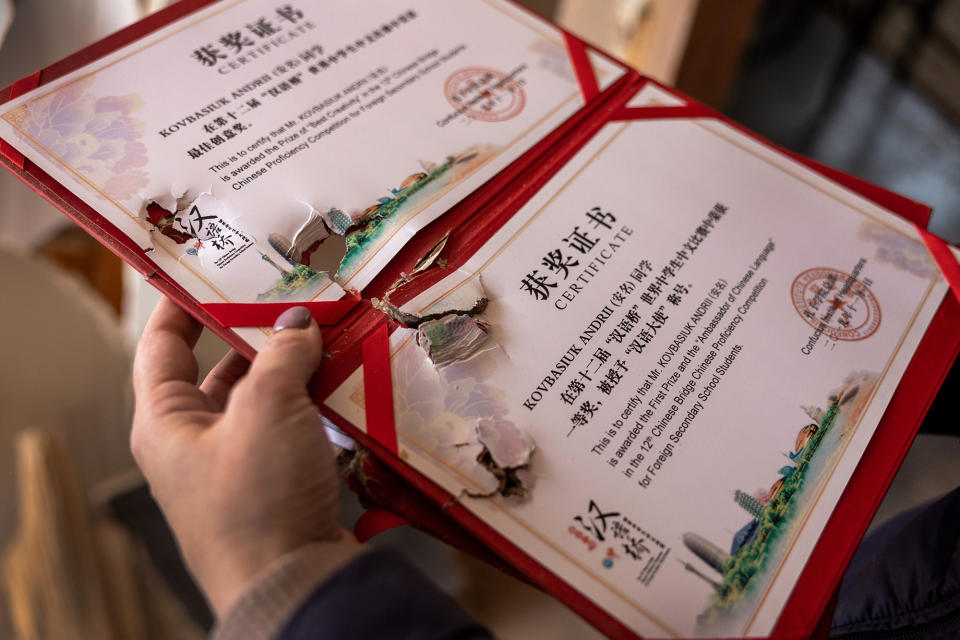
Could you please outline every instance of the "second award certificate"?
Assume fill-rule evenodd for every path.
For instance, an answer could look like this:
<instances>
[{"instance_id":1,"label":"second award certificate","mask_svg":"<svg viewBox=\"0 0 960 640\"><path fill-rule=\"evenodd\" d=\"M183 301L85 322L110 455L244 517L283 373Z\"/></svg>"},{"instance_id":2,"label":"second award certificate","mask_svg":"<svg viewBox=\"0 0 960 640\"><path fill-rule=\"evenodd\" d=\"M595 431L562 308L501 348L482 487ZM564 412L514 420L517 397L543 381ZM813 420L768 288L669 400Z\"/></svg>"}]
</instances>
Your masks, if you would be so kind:
<instances>
[{"instance_id":1,"label":"second award certificate","mask_svg":"<svg viewBox=\"0 0 960 640\"><path fill-rule=\"evenodd\" d=\"M872 435L911 355L947 288L911 225L714 119L610 123L460 269L405 306L414 313L463 308L481 294L491 301L482 316L447 320L443 326L397 331L391 336L395 413L401 457L451 493L485 522L634 631L656 637L763 635L771 631L820 533ZM326 401L330 408L363 429L362 387L359 371Z\"/></svg>"}]
</instances>

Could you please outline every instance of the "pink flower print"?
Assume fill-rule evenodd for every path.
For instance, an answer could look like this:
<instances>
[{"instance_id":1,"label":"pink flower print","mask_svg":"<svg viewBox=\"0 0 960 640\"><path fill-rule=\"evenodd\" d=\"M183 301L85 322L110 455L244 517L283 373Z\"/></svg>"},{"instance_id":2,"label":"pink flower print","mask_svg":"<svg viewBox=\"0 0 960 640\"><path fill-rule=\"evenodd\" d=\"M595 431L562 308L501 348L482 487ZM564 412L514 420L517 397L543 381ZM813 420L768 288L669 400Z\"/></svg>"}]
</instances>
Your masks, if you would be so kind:
<instances>
[{"instance_id":1,"label":"pink flower print","mask_svg":"<svg viewBox=\"0 0 960 640\"><path fill-rule=\"evenodd\" d=\"M148 161L146 146L139 140L143 135L145 124L129 115L142 108L144 104L138 95L116 96L97 98L84 91L93 80L87 79L66 85L50 96L29 104L29 116L24 125L24 130L45 151L76 171L109 196L121 200L129 199L148 183L147 173L141 169Z\"/></svg>"}]
</instances>

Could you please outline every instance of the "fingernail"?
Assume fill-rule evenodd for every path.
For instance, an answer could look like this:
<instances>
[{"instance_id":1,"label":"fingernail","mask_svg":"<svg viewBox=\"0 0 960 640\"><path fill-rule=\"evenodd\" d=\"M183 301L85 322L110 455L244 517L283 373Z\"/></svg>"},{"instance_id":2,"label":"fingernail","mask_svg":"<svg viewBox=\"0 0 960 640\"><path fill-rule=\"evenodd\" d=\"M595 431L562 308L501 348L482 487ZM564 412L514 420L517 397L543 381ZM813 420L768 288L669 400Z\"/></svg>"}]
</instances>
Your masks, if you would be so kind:
<instances>
[{"instance_id":1,"label":"fingernail","mask_svg":"<svg viewBox=\"0 0 960 640\"><path fill-rule=\"evenodd\" d=\"M276 320L273 326L274 333L290 328L303 329L309 326L311 319L310 311L306 307L299 306L286 309Z\"/></svg>"}]
</instances>

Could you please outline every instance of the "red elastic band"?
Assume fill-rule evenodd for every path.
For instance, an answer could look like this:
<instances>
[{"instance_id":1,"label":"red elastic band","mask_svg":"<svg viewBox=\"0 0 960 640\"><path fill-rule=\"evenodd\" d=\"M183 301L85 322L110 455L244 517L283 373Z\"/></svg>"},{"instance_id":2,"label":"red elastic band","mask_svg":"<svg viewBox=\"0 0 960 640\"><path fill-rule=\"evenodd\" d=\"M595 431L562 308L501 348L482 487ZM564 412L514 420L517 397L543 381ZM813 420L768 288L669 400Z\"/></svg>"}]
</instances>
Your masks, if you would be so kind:
<instances>
[{"instance_id":1,"label":"red elastic band","mask_svg":"<svg viewBox=\"0 0 960 640\"><path fill-rule=\"evenodd\" d=\"M11 85L10 90L9 99L12 100L36 88L39 85L41 70L16 81ZM24 170L26 160L22 153L5 141L0 140L0 155L4 156L20 169Z\"/></svg>"},{"instance_id":2,"label":"red elastic band","mask_svg":"<svg viewBox=\"0 0 960 640\"><path fill-rule=\"evenodd\" d=\"M271 326L280 314L290 308L300 306L308 308L319 326L331 326L336 324L361 301L356 298L345 298L337 301L273 303L211 303L202 305L203 309L224 327L260 327Z\"/></svg>"},{"instance_id":3,"label":"red elastic band","mask_svg":"<svg viewBox=\"0 0 960 640\"><path fill-rule=\"evenodd\" d=\"M574 36L564 32L563 34L566 47L585 103L589 103L601 92L585 46L581 41Z\"/></svg>"},{"instance_id":4,"label":"red elastic band","mask_svg":"<svg viewBox=\"0 0 960 640\"><path fill-rule=\"evenodd\" d=\"M931 254L940 271L946 280L955 296L960 302L960 265L945 241L921 227L917 227L924 242Z\"/></svg>"},{"instance_id":5,"label":"red elastic band","mask_svg":"<svg viewBox=\"0 0 960 640\"><path fill-rule=\"evenodd\" d=\"M395 455L399 454L395 426L389 343L389 333L386 321L383 321L362 344L364 397L367 435Z\"/></svg>"},{"instance_id":6,"label":"red elastic band","mask_svg":"<svg viewBox=\"0 0 960 640\"><path fill-rule=\"evenodd\" d=\"M42 71L37 71L12 83L9 99L14 99L38 87L40 82L40 78Z\"/></svg>"},{"instance_id":7,"label":"red elastic band","mask_svg":"<svg viewBox=\"0 0 960 640\"><path fill-rule=\"evenodd\" d=\"M384 531L400 526L410 524L405 518L385 509L377 507L372 507L363 513L356 522L353 531L354 535L359 542L365 542L374 536Z\"/></svg>"}]
</instances>

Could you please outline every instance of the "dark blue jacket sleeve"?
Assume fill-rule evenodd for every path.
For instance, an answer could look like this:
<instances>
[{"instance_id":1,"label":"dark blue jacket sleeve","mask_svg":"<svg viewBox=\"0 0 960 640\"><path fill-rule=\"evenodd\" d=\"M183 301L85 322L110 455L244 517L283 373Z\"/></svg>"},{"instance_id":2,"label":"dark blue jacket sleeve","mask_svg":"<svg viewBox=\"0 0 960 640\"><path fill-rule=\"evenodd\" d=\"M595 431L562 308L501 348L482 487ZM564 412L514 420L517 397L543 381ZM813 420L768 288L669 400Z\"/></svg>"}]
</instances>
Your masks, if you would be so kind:
<instances>
[{"instance_id":1,"label":"dark blue jacket sleeve","mask_svg":"<svg viewBox=\"0 0 960 640\"><path fill-rule=\"evenodd\" d=\"M830 637L873 640L896 639L952 640L960 638L960 487L938 500L900 515L882 526L865 538L844 575Z\"/></svg>"},{"instance_id":2,"label":"dark blue jacket sleeve","mask_svg":"<svg viewBox=\"0 0 960 640\"><path fill-rule=\"evenodd\" d=\"M480 624L465 614L451 598L440 591L395 553L376 549L360 556L335 573L317 588L276 637L281 640L393 639L454 639L458 640L489 639L491 635Z\"/></svg>"}]
</instances>

